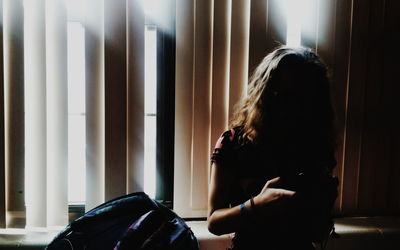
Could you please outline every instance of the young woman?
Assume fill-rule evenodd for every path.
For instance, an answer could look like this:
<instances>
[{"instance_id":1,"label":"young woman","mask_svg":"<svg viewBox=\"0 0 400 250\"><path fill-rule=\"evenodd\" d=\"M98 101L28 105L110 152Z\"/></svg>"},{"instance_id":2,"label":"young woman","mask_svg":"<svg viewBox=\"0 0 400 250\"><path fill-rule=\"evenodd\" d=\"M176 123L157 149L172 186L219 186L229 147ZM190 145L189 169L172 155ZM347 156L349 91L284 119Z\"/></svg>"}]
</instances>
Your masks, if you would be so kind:
<instances>
[{"instance_id":1,"label":"young woman","mask_svg":"<svg viewBox=\"0 0 400 250\"><path fill-rule=\"evenodd\" d=\"M334 116L326 67L315 53L306 48L279 47L264 58L251 77L248 88L248 95L239 105L230 124L231 129L223 133L217 142L211 158L212 163L209 199L208 224L209 231L217 235L235 233L232 241L234 249L314 249L312 242L324 222L328 220L329 212L322 211L331 208L336 197L335 184L329 188L324 180L329 180L333 169L336 165L335 155Z\"/></svg>"}]
</instances>

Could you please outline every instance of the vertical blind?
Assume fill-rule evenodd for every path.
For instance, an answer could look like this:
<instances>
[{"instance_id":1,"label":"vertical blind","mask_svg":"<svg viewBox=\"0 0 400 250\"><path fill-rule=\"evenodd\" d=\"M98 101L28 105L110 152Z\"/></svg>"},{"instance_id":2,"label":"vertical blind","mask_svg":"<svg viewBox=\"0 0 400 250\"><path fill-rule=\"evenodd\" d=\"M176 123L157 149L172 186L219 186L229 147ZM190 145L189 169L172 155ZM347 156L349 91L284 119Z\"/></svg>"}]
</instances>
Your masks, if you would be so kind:
<instances>
[{"instance_id":1,"label":"vertical blind","mask_svg":"<svg viewBox=\"0 0 400 250\"><path fill-rule=\"evenodd\" d=\"M68 88L67 51L67 15L66 6L63 1L47 1L45 10L46 26L46 91L46 104L47 158L47 162L43 165L47 166L47 226L58 226L68 224L68 179L64 177L68 175L68 95ZM29 146L33 147L34 145L25 144Z\"/></svg>"},{"instance_id":2,"label":"vertical blind","mask_svg":"<svg viewBox=\"0 0 400 250\"><path fill-rule=\"evenodd\" d=\"M353 1L351 5L345 1L337 1L338 7L336 29L350 29L349 38L350 42L336 51L335 55L345 51L348 78L346 93L346 111L344 138L341 208L343 212L371 215L381 214L399 214L400 208L400 153L400 134L398 128L400 124L400 118L398 114L398 108L400 104L399 92L398 59L400 55L399 51L393 50L391 45L400 43L399 37L393 31L399 28L398 15L400 8L400 2L395 0L377 1ZM339 16L351 16L351 23L346 17L348 26L343 27Z\"/></svg>"},{"instance_id":3,"label":"vertical blind","mask_svg":"<svg viewBox=\"0 0 400 250\"><path fill-rule=\"evenodd\" d=\"M0 185L0 227L3 228L5 227L5 211L6 211L5 182L6 178L5 173L5 126L4 119L5 113L4 86L4 54L3 52L4 44L0 42L0 138L4 138L4 140L0 140L0 183L3 185ZM0 41L3 41L3 23L4 22L0 21ZM0 8L0 20L3 20L3 8ZM3 1L0 1L0 4L3 5Z\"/></svg>"},{"instance_id":4,"label":"vertical blind","mask_svg":"<svg viewBox=\"0 0 400 250\"><path fill-rule=\"evenodd\" d=\"M1 31L3 36L2 50L4 62L4 126L4 164L1 169L3 188L1 188L0 217L1 226L12 226L16 218L25 220L23 226L29 228L58 227L68 225L68 132L68 108L67 15L66 0L6 0L1 3L2 17ZM144 16L140 0L87 0L85 4L85 15L84 20L85 34L86 122L86 211L105 201L130 192L143 191L143 184L144 80Z\"/></svg>"},{"instance_id":5,"label":"vertical blind","mask_svg":"<svg viewBox=\"0 0 400 250\"><path fill-rule=\"evenodd\" d=\"M46 109L46 65L46 9L44 0L36 0L24 2L24 59L25 105L25 113L26 121L25 132L25 176L30 178L25 178L25 182L26 186L25 190L26 220L27 227L44 227L47 223L47 177L52 178L48 176L47 167L47 152Z\"/></svg>"},{"instance_id":6,"label":"vertical blind","mask_svg":"<svg viewBox=\"0 0 400 250\"><path fill-rule=\"evenodd\" d=\"M397 78L390 65L396 65L395 55L384 44L398 44L391 31L396 29L395 10L399 11L399 2L394 0L379 1L313 0L303 0L299 6L306 6L304 11L300 9L285 12L299 15L301 44L315 50L327 64L332 82L332 94L336 112L336 123L338 135L337 164L334 174L340 177L339 196L336 203L336 213L356 215L365 214L389 214L398 213L400 206L398 182L399 178L399 132L393 129L400 122L393 109L398 103L398 86L393 84ZM263 0L242 1L238 0L203 1L195 0L177 0L176 31L176 87L174 208L184 217L206 217L208 182L210 164L209 159L212 148L219 135L226 129L234 107L240 98L246 94L247 78L265 55L278 45L286 43L288 25L283 6L285 1L289 8L295 1ZM376 67L377 62L383 62L385 66Z\"/></svg>"},{"instance_id":7,"label":"vertical blind","mask_svg":"<svg viewBox=\"0 0 400 250\"><path fill-rule=\"evenodd\" d=\"M86 68L85 72L86 84L86 88L85 92L86 96L86 164L86 176L92 176L86 179L86 207L90 209L105 201L105 176L104 165L105 167L104 156L105 147L104 140L104 97L105 93L104 86L104 30L103 26L104 22L104 0L99 1L93 0L91 1L86 1L85 9L90 11L86 11L85 30L85 58Z\"/></svg>"},{"instance_id":8,"label":"vertical blind","mask_svg":"<svg viewBox=\"0 0 400 250\"><path fill-rule=\"evenodd\" d=\"M1 213L2 222L2 226L6 226L6 211L9 211L14 218L25 213L24 196L24 153L24 140L25 136L24 101L24 42L23 26L24 20L20 18L24 14L23 11L22 1L16 1L8 0L2 2L2 14L3 51L4 87L4 110L4 158L2 173L5 177L2 181L2 188L3 192L1 197L4 197Z\"/></svg>"},{"instance_id":9,"label":"vertical blind","mask_svg":"<svg viewBox=\"0 0 400 250\"><path fill-rule=\"evenodd\" d=\"M68 223L67 168L68 132L67 123L67 56L66 52L67 14L65 0L2 0L0 6L1 22L0 31L1 101L0 136L5 139L0 142L0 226L7 227L20 220L27 228L64 226ZM396 17L400 3L395 0L378 1L308 0L310 11L301 31L301 43L317 51L328 65L332 81L332 92L337 114L337 124L339 137L336 174L341 178L340 192L336 207L338 214L379 214L400 211L399 191L399 119L394 115L399 104L396 66L398 56L385 45L398 43L392 31L396 29ZM235 105L247 93L247 79L261 59L276 46L285 43L287 25L280 0L176 0L176 68L174 164L174 210L183 217L204 217L206 213L211 150L219 135L226 129ZM143 190L144 148L144 17L140 0L85 0L85 11L86 155L86 210L119 195Z\"/></svg>"},{"instance_id":10,"label":"vertical blind","mask_svg":"<svg viewBox=\"0 0 400 250\"><path fill-rule=\"evenodd\" d=\"M176 68L175 152L174 209L183 217L204 217L207 211L208 183L210 172L210 154L216 141L222 132L228 128L228 122L232 115L235 106L247 92L247 80L255 65L259 63L268 51L280 44L284 44L281 26L282 17L274 13L279 9L278 1L264 1L259 0L247 1L234 0L208 1L182 1L177 1L176 34L177 45Z\"/></svg>"},{"instance_id":11,"label":"vertical blind","mask_svg":"<svg viewBox=\"0 0 400 250\"><path fill-rule=\"evenodd\" d=\"M177 1L176 32L176 96L175 128L174 210L184 217L205 217L207 208L209 165L209 158L211 150L211 144L226 127L233 106L246 91L248 72L247 61L248 63L250 1L208 1ZM211 134L216 137L211 139Z\"/></svg>"}]
</instances>

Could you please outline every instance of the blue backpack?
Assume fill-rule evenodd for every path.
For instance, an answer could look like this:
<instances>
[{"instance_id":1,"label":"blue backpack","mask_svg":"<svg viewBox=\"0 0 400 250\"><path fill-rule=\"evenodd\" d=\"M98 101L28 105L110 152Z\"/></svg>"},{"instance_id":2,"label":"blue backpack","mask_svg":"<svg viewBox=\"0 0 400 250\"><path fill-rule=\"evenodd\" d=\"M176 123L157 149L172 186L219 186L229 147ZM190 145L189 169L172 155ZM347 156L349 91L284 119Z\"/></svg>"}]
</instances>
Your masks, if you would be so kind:
<instances>
[{"instance_id":1,"label":"blue backpack","mask_svg":"<svg viewBox=\"0 0 400 250\"><path fill-rule=\"evenodd\" d=\"M152 249L191 250L198 250L199 248L197 240L190 228L186 225L185 221L168 208L154 200L150 199L144 192L137 192L114 199L103 204L89 211L74 221L58 234L46 248L48 250L88 250L92 249L101 250L128 250L144 249L148 250Z\"/></svg>"}]
</instances>

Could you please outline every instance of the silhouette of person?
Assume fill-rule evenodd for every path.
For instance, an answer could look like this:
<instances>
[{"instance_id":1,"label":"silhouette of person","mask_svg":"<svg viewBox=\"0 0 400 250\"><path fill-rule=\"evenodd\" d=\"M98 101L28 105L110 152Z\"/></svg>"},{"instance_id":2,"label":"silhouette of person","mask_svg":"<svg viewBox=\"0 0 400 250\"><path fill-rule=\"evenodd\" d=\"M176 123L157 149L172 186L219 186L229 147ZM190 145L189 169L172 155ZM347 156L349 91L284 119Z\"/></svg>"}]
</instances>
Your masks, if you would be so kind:
<instances>
[{"instance_id":1,"label":"silhouette of person","mask_svg":"<svg viewBox=\"0 0 400 250\"><path fill-rule=\"evenodd\" d=\"M314 215L323 208L318 206L318 197L329 196L329 205L323 207L329 210L338 194L323 185L320 176L331 176L332 170L336 165L335 154L336 145L334 127L334 113L326 67L317 54L310 49L301 47L295 48L281 46L266 56L255 70L249 81L248 94L238 105L229 125L230 129L224 132L218 140L211 158L211 177L209 189L208 226L210 232L217 235L233 233L232 249L315 249L312 243L314 230L321 224L329 213Z\"/></svg>"}]
</instances>

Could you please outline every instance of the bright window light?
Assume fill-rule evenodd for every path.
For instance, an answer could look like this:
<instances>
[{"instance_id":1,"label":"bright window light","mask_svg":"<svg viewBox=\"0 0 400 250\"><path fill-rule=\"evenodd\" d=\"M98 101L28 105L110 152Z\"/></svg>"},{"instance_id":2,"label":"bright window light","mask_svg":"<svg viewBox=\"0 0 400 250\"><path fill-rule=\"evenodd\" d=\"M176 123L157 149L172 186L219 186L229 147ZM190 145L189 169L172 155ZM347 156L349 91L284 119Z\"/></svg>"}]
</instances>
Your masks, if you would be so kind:
<instances>
[{"instance_id":1,"label":"bright window light","mask_svg":"<svg viewBox=\"0 0 400 250\"><path fill-rule=\"evenodd\" d=\"M68 15L68 20L70 21L74 21L83 20L84 15L85 16L84 12L85 10L85 6L84 1L80 0L66 0L66 4Z\"/></svg>"},{"instance_id":2,"label":"bright window light","mask_svg":"<svg viewBox=\"0 0 400 250\"><path fill-rule=\"evenodd\" d=\"M151 198L155 199L156 181L156 120L157 88L157 34L156 27L152 25L146 25L145 30L145 121L145 132L144 139L145 137L144 176L144 190Z\"/></svg>"},{"instance_id":3,"label":"bright window light","mask_svg":"<svg viewBox=\"0 0 400 250\"><path fill-rule=\"evenodd\" d=\"M303 1L295 0L286 0L285 5L286 3L285 10L286 9L287 31L287 37L286 44L289 46L300 46L301 34L301 14L302 14L299 8L300 7L301 9L301 2Z\"/></svg>"},{"instance_id":4,"label":"bright window light","mask_svg":"<svg viewBox=\"0 0 400 250\"><path fill-rule=\"evenodd\" d=\"M85 110L85 58L84 47L85 43L84 36L84 28L80 22L68 22L68 190L68 196L69 204L85 204L85 175L86 157L85 153L86 143Z\"/></svg>"},{"instance_id":5,"label":"bright window light","mask_svg":"<svg viewBox=\"0 0 400 250\"><path fill-rule=\"evenodd\" d=\"M284 13L286 17L287 23L286 41L286 45L295 47L301 45L301 35L304 24L306 19L310 16L312 7L312 2L316 0L283 0L284 7Z\"/></svg>"}]
</instances>

